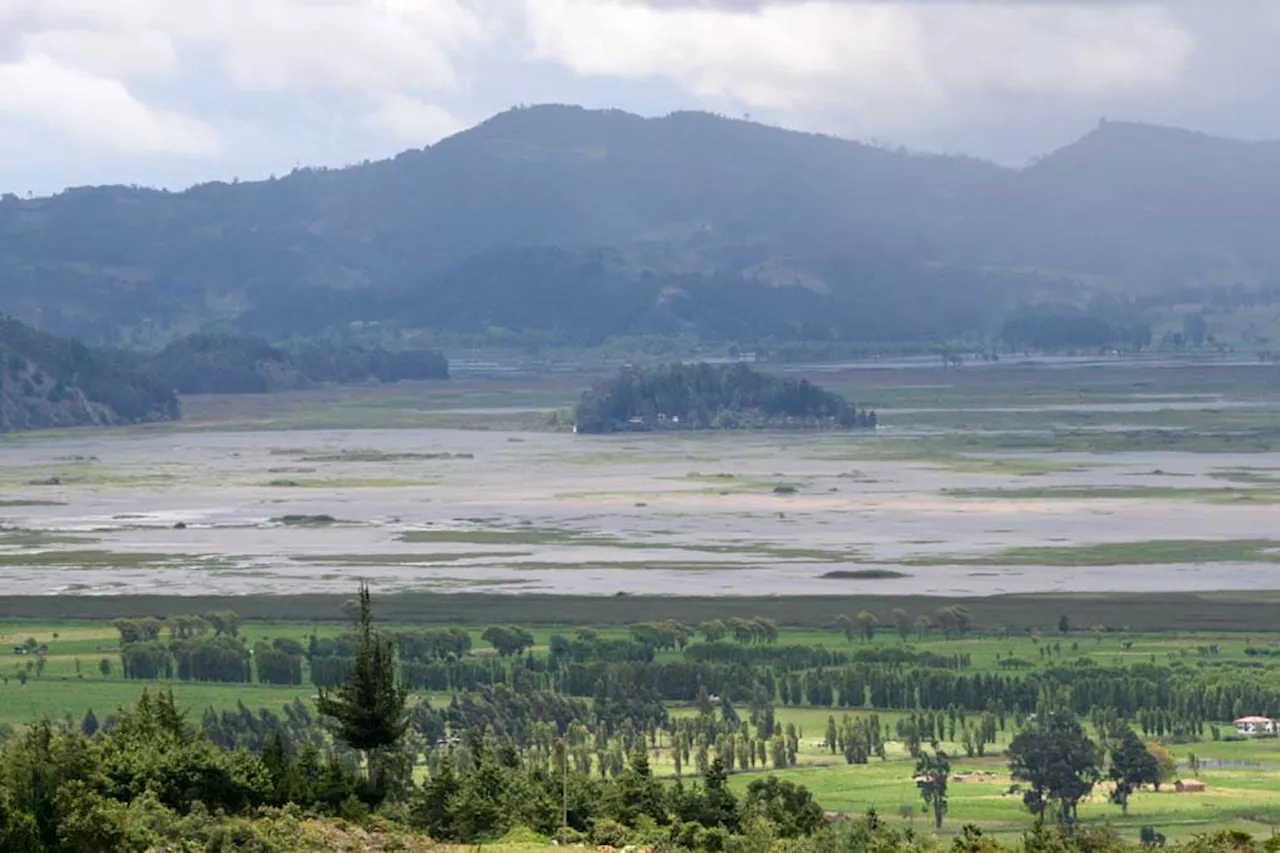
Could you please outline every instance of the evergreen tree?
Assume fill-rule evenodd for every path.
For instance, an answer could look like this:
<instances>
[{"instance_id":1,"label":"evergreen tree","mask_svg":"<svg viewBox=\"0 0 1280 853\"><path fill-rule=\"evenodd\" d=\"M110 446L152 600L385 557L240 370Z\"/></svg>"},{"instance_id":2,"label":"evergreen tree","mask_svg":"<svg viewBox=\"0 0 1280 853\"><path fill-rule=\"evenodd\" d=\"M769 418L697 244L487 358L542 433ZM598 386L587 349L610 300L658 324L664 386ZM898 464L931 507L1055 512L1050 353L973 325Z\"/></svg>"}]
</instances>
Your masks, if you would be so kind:
<instances>
[{"instance_id":1,"label":"evergreen tree","mask_svg":"<svg viewBox=\"0 0 1280 853\"><path fill-rule=\"evenodd\" d=\"M399 746L411 722L407 710L407 690L397 674L394 641L376 632L373 623L370 595L367 584L361 583L358 596L357 637L353 666L346 681L333 693L322 687L319 692L317 707L320 713L335 720L337 725L337 737L351 748L365 753L370 784L377 789L376 752Z\"/></svg>"}]
</instances>

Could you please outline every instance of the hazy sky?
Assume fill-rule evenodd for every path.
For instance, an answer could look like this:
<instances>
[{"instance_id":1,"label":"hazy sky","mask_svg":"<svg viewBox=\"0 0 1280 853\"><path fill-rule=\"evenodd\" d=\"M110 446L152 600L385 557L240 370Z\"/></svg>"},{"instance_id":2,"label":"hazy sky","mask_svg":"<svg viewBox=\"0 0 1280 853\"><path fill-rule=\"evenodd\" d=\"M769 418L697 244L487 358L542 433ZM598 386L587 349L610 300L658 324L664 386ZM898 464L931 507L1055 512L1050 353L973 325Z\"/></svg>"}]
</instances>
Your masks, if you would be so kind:
<instances>
[{"instance_id":1,"label":"hazy sky","mask_svg":"<svg viewBox=\"0 0 1280 853\"><path fill-rule=\"evenodd\" d=\"M517 103L555 102L617 107L649 115L696 107L797 128L903 144L920 150L966 152L1016 164L1081 136L1102 117L1152 121L1247 138L1280 136L1280 1L1227 0L1052 2L853 2L849 0L0 0L0 192L46 192L89 183L136 183L177 187L212 178L254 178L304 165L341 165L423 146Z\"/></svg>"}]
</instances>

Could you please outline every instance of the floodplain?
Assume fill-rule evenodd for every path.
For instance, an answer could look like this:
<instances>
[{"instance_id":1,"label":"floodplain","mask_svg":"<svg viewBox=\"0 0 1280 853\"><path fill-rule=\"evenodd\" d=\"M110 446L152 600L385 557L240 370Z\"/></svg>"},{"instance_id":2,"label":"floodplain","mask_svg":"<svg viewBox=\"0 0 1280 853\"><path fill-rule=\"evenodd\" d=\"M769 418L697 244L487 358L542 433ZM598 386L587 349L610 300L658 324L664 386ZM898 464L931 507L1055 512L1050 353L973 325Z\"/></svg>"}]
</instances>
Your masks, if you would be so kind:
<instances>
[{"instance_id":1,"label":"floodplain","mask_svg":"<svg viewBox=\"0 0 1280 853\"><path fill-rule=\"evenodd\" d=\"M1280 590L1280 536L1272 523L1280 500L1280 372L1272 365L1055 359L946 368L917 362L791 368L878 412L881 427L873 434L781 432L643 433L583 437L566 430L568 409L592 377L574 374L298 392L260 397L191 397L182 424L123 430L10 435L0 440L0 580L11 595L262 595L347 592L362 577L379 593L442 592L609 596L996 595Z\"/></svg>"}]
</instances>

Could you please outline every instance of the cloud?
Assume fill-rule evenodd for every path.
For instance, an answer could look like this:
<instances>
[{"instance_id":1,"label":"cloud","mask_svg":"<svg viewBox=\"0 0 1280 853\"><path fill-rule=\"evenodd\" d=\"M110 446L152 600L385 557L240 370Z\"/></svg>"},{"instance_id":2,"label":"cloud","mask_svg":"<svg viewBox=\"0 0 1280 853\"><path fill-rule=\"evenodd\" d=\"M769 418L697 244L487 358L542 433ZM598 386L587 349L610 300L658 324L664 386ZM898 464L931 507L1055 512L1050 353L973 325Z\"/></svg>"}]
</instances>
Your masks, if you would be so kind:
<instances>
[{"instance_id":1,"label":"cloud","mask_svg":"<svg viewBox=\"0 0 1280 853\"><path fill-rule=\"evenodd\" d=\"M785 126L903 143L927 150L964 151L1015 163L1075 138L1103 115L1186 125L1218 133L1280 137L1280 119L1270 107L1280 96L1280 63L1272 46L1280 31L1280 11L1268 0L1119 0L1115 2L914 0L237 0L0 0L0 148L0 184L57 189L65 179L172 183L223 175L260 176L302 164L337 165L395 152L395 145L422 145L516 102L578 102L651 114L686 108L741 112Z\"/></svg>"},{"instance_id":2,"label":"cloud","mask_svg":"<svg viewBox=\"0 0 1280 853\"><path fill-rule=\"evenodd\" d=\"M24 55L46 57L61 65L97 74L126 78L166 73L177 68L177 59L172 41L166 34L153 30L142 30L120 33L70 29L52 29L28 34L22 41Z\"/></svg>"},{"instance_id":3,"label":"cloud","mask_svg":"<svg viewBox=\"0 0 1280 853\"><path fill-rule=\"evenodd\" d=\"M206 43L219 54L233 82L240 88L271 91L345 90L378 94L393 90L420 91L447 88L456 83L453 53L483 36L485 30L479 17L462 0L223 0L219 3L195 4L198 12L173 15L170 25L185 38Z\"/></svg>"},{"instance_id":4,"label":"cloud","mask_svg":"<svg viewBox=\"0 0 1280 853\"><path fill-rule=\"evenodd\" d=\"M781 111L834 106L906 110L955 107L968 97L991 94L1084 97L1130 89L1166 86L1176 81L1193 48L1193 40L1162 6L1137 4L892 3L880 2L693 3L656 5L620 0L525 0L529 36L534 56L562 64L579 74L668 79L697 96Z\"/></svg>"},{"instance_id":5,"label":"cloud","mask_svg":"<svg viewBox=\"0 0 1280 853\"><path fill-rule=\"evenodd\" d=\"M364 123L371 130L392 136L399 142L419 147L434 143L465 128L465 123L447 110L404 95L393 94L384 98L379 108L365 118Z\"/></svg>"},{"instance_id":6,"label":"cloud","mask_svg":"<svg viewBox=\"0 0 1280 853\"><path fill-rule=\"evenodd\" d=\"M20 62L0 65L0 118L9 118L55 130L81 142L132 153L160 153L186 155L204 155L217 151L219 144L216 133L203 122L175 112L152 108L138 100L120 81L60 65L48 57L36 56Z\"/></svg>"}]
</instances>

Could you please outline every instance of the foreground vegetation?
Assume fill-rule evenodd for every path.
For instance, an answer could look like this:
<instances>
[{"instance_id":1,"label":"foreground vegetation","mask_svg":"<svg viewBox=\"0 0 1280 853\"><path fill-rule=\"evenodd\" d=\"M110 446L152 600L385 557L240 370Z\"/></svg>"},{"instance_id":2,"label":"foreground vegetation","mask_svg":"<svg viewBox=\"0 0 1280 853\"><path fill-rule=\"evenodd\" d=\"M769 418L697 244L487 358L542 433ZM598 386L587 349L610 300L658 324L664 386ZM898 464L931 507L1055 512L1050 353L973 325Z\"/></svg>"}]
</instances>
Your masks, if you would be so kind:
<instances>
[{"instance_id":1,"label":"foreground vegetation","mask_svg":"<svg viewBox=\"0 0 1280 853\"><path fill-rule=\"evenodd\" d=\"M1271 635L1140 634L1093 626L1067 610L1037 631L1010 632L954 605L926 613L855 611L816 629L781 628L769 619L716 618L695 626L667 620L600 629L373 625L367 594L347 608L357 626L245 622L230 612L116 619L115 624L9 622L0 627L14 650L14 668L0 687L0 837L2 850L134 850L186 844L188 849L435 849L439 844L486 842L528 847L555 838L563 842L722 850L997 850L1001 844L1035 850L1119 850L1139 841L1185 845L1189 850L1249 850L1248 834L1280 821L1277 740L1239 740L1230 721L1235 715L1280 711ZM1171 783L1194 776L1209 785L1205 792L1175 793ZM82 696L115 703L81 710Z\"/></svg>"}]
</instances>

